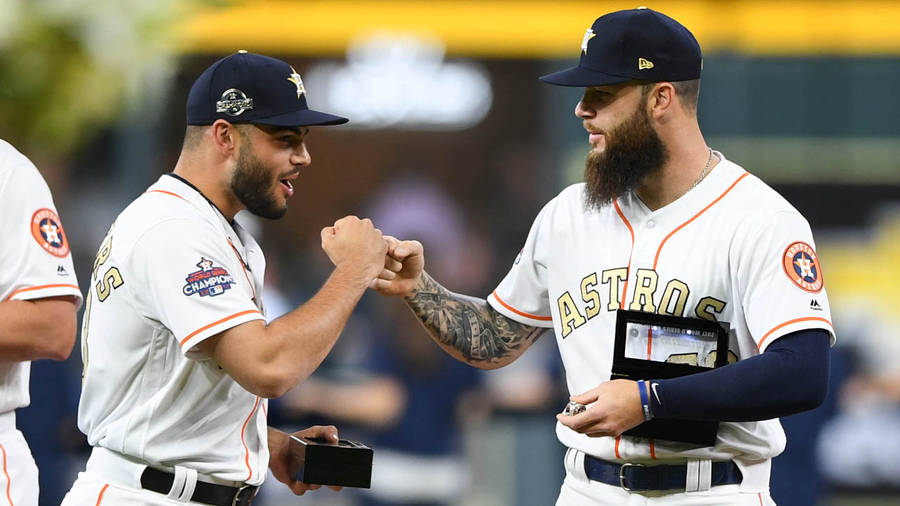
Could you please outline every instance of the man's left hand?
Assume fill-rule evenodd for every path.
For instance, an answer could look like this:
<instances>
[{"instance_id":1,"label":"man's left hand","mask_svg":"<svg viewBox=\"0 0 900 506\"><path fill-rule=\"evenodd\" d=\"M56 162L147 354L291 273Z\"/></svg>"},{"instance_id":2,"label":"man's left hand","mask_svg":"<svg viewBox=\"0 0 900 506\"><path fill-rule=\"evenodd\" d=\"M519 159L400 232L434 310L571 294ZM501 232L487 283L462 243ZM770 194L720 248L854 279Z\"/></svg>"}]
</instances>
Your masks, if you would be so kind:
<instances>
[{"instance_id":1,"label":"man's left hand","mask_svg":"<svg viewBox=\"0 0 900 506\"><path fill-rule=\"evenodd\" d=\"M294 479L288 467L290 460L290 439L288 434L273 428L268 427L268 445L270 453L269 467L277 480L285 484L297 495L303 495L309 490L316 490L322 486L317 484L308 484ZM325 440L337 443L339 439L336 427L332 426L314 426L307 429L295 432L293 436L300 438L304 437ZM343 488L338 486L327 487L337 491Z\"/></svg>"}]
</instances>

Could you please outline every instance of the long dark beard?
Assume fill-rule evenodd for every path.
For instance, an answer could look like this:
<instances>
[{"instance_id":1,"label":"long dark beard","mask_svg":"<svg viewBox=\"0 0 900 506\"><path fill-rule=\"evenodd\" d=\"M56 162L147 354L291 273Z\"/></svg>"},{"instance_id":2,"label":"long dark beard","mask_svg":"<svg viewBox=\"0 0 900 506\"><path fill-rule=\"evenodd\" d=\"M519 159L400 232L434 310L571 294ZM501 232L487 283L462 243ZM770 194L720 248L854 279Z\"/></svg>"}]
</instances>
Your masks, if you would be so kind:
<instances>
[{"instance_id":1,"label":"long dark beard","mask_svg":"<svg viewBox=\"0 0 900 506\"><path fill-rule=\"evenodd\" d=\"M606 134L606 146L602 152L591 151L586 161L585 176L585 200L588 208L599 209L608 204L615 198L637 188L646 177L659 171L669 155L665 146L652 126L645 110L642 105L627 119Z\"/></svg>"},{"instance_id":2,"label":"long dark beard","mask_svg":"<svg viewBox=\"0 0 900 506\"><path fill-rule=\"evenodd\" d=\"M248 211L257 216L270 219L279 219L287 213L287 204L279 206L275 198L272 194L272 170L264 165L252 152L252 148L249 142L249 138L245 138L246 145L242 147L238 157L236 169L231 181L231 188L235 195Z\"/></svg>"}]
</instances>

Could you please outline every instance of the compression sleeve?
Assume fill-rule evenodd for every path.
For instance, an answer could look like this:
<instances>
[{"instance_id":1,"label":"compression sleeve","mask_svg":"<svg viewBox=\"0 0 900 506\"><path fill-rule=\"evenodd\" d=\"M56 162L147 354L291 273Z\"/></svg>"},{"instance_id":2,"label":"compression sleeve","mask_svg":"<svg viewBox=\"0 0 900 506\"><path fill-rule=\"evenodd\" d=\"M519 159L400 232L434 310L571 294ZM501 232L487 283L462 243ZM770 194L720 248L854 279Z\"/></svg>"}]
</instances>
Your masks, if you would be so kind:
<instances>
[{"instance_id":1,"label":"compression sleeve","mask_svg":"<svg viewBox=\"0 0 900 506\"><path fill-rule=\"evenodd\" d=\"M808 329L787 334L772 342L763 353L711 371L666 380L651 380L650 400L654 417L728 421L755 421L771 419L813 409L823 402L826 394L829 371L830 333L821 329Z\"/></svg>"}]
</instances>

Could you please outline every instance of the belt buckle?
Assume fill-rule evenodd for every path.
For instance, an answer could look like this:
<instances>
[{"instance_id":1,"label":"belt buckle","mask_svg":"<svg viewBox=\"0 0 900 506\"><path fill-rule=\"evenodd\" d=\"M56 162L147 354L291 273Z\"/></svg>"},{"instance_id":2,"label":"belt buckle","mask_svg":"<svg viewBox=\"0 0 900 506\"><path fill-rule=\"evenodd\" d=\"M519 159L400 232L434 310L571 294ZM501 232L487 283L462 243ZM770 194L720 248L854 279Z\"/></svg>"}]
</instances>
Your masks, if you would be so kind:
<instances>
[{"instance_id":1,"label":"belt buckle","mask_svg":"<svg viewBox=\"0 0 900 506\"><path fill-rule=\"evenodd\" d=\"M255 497L258 491L258 487L245 484L237 490L232 501L231 506L240 506L245 504L250 505ZM246 503L242 502L241 494L246 490L250 490L249 495Z\"/></svg>"},{"instance_id":2,"label":"belt buckle","mask_svg":"<svg viewBox=\"0 0 900 506\"><path fill-rule=\"evenodd\" d=\"M635 463L628 463L626 462L620 466L619 475L619 481L620 487L624 490L628 492L634 491L625 484L625 471L627 467L647 467L643 464Z\"/></svg>"}]
</instances>

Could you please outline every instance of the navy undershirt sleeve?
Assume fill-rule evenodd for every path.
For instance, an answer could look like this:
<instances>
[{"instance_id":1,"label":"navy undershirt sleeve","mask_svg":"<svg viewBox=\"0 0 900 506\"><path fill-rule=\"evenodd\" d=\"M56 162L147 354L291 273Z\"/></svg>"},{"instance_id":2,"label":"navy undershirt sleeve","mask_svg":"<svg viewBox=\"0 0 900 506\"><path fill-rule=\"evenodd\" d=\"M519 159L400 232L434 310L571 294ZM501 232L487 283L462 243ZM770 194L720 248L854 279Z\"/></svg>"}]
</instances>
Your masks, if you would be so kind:
<instances>
[{"instance_id":1,"label":"navy undershirt sleeve","mask_svg":"<svg viewBox=\"0 0 900 506\"><path fill-rule=\"evenodd\" d=\"M650 402L654 417L728 421L752 421L765 420L797 413L818 407L824 400L828 388L830 336L826 330L813 329L794 332L780 337L769 345L764 353L710 371L677 378L649 381L651 388Z\"/></svg>"}]
</instances>

